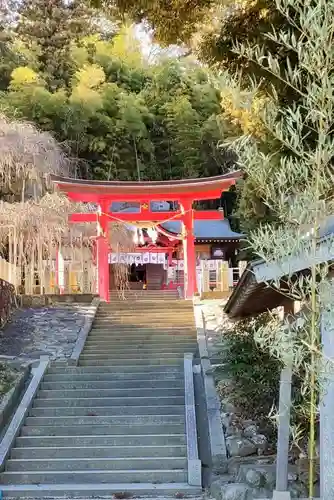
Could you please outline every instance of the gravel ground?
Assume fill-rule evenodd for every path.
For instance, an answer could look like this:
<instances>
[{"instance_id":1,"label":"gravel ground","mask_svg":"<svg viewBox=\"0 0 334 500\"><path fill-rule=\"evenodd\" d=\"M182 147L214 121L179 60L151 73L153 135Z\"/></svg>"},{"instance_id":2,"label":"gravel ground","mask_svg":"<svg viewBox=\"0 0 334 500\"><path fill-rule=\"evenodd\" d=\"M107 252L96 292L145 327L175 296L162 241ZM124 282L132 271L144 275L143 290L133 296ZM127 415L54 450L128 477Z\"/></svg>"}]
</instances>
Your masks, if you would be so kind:
<instances>
[{"instance_id":1,"label":"gravel ground","mask_svg":"<svg viewBox=\"0 0 334 500\"><path fill-rule=\"evenodd\" d=\"M61 305L53 307L30 308L17 310L14 314L12 319L0 333L0 355L11 356L32 359L38 359L42 355L48 355L53 359L60 359L69 357L71 354L81 328L83 326L88 304L73 304L71 305Z\"/></svg>"}]
</instances>

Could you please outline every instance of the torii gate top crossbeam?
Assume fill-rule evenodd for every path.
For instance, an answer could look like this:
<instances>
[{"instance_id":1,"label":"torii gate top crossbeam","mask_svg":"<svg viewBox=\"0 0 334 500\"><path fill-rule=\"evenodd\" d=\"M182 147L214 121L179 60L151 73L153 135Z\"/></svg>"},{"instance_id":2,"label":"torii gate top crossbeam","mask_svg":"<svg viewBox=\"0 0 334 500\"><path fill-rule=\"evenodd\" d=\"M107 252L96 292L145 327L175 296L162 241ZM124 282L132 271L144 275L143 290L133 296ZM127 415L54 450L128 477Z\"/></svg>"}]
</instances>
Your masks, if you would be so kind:
<instances>
[{"instance_id":1,"label":"torii gate top crossbeam","mask_svg":"<svg viewBox=\"0 0 334 500\"><path fill-rule=\"evenodd\" d=\"M77 201L89 201L94 202L105 199L119 200L126 201L135 200L139 201L168 200L172 201L186 198L194 200L214 199L220 197L222 192L228 190L242 175L241 171L238 171L215 177L164 181L151 181L141 182L119 181L101 181L79 180L53 175L51 177L52 182L62 191L66 193L69 197Z\"/></svg>"}]
</instances>

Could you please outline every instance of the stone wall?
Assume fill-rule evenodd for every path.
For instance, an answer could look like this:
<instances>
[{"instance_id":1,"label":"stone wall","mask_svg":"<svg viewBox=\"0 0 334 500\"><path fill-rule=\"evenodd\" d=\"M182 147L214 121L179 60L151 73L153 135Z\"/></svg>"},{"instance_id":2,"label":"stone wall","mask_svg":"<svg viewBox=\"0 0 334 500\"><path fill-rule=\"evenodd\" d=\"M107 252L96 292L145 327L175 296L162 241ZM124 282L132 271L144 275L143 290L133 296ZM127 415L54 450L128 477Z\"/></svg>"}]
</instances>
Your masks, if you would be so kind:
<instances>
[{"instance_id":1,"label":"stone wall","mask_svg":"<svg viewBox=\"0 0 334 500\"><path fill-rule=\"evenodd\" d=\"M213 479L210 490L213 497L219 500L239 500L268 499L272 498L272 493L275 487L276 477L276 460L275 449L271 448L270 443L265 431L253 417L253 415L241 416L237 408L224 395L224 391L220 390L221 406L221 416L227 451L227 472L223 471ZM225 302L221 300L205 300L201 306L205 320L206 339L208 352L213 368L219 364L224 364L224 332L231 327L231 323L223 311ZM301 458L289 466L289 483L288 488L291 494L291 498L307 498L307 469ZM223 375L216 376L216 385L231 384L227 370L223 370Z\"/></svg>"},{"instance_id":2,"label":"stone wall","mask_svg":"<svg viewBox=\"0 0 334 500\"><path fill-rule=\"evenodd\" d=\"M70 304L75 303L90 303L95 295L91 294L65 294L61 295L57 294L45 294L41 295L20 295L19 299L21 307L39 307L57 304L60 303L66 303Z\"/></svg>"}]
</instances>

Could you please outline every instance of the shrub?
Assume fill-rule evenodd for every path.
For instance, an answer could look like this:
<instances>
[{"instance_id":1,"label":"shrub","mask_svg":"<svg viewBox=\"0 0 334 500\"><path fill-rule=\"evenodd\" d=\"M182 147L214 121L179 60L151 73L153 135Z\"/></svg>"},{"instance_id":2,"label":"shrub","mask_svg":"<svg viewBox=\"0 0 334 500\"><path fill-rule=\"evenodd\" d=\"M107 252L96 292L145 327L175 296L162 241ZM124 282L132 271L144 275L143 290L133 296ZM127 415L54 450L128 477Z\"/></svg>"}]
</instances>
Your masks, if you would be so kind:
<instances>
[{"instance_id":1,"label":"shrub","mask_svg":"<svg viewBox=\"0 0 334 500\"><path fill-rule=\"evenodd\" d=\"M244 320L234 324L232 329L225 332L223 339L224 351L221 352L222 361L224 365L222 369L228 376L231 381L228 398L240 411L243 414L248 417L261 419L268 416L273 406L278 405L279 387L279 380L281 367L281 363L270 355L269 351L259 346L254 339L254 331L255 331L270 320L270 315L265 313L254 318ZM223 392L225 388L221 388Z\"/></svg>"}]
</instances>

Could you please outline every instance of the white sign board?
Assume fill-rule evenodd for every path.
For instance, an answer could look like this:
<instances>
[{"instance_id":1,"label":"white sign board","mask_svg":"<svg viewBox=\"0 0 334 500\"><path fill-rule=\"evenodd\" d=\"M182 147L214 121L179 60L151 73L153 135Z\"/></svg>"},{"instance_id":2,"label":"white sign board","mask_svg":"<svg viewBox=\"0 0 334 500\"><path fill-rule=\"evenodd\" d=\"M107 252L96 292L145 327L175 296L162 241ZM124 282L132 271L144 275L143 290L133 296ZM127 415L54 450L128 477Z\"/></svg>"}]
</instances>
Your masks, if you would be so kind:
<instances>
[{"instance_id":1,"label":"white sign board","mask_svg":"<svg viewBox=\"0 0 334 500\"><path fill-rule=\"evenodd\" d=\"M108 259L109 264L121 263L129 265L136 264L134 265L151 264L160 264L165 265L166 259L166 254L162 253L155 253L147 252L145 253L110 253Z\"/></svg>"}]
</instances>

